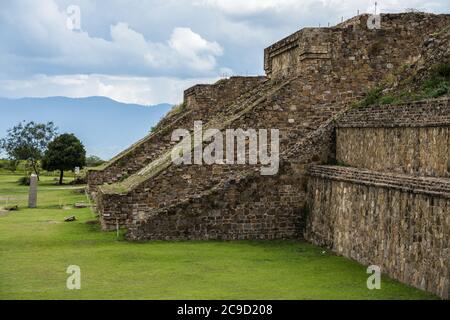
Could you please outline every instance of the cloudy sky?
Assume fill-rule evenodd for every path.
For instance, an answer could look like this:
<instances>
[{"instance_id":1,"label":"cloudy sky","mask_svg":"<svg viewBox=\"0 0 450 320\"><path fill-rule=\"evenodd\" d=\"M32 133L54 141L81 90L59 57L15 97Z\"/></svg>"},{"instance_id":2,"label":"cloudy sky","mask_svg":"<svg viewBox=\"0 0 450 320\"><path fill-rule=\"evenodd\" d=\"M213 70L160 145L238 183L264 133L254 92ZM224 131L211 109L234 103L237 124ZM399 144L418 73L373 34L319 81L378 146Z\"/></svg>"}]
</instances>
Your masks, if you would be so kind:
<instances>
[{"instance_id":1,"label":"cloudy sky","mask_svg":"<svg viewBox=\"0 0 450 320\"><path fill-rule=\"evenodd\" d=\"M196 83L211 83L225 75L250 75L263 74L263 49L277 40L305 26L323 26L340 22L341 17L348 18L359 12L374 12L374 1L356 0L121 0L0 0L0 97L29 97L58 96L81 97L97 95L106 96L122 102L153 104L165 102L176 103L182 99L182 90ZM379 0L378 7L380 12L398 12L413 8L423 11L439 13L450 13L450 0L423 1L419 0ZM76 8L80 9L79 21Z\"/></svg>"}]
</instances>

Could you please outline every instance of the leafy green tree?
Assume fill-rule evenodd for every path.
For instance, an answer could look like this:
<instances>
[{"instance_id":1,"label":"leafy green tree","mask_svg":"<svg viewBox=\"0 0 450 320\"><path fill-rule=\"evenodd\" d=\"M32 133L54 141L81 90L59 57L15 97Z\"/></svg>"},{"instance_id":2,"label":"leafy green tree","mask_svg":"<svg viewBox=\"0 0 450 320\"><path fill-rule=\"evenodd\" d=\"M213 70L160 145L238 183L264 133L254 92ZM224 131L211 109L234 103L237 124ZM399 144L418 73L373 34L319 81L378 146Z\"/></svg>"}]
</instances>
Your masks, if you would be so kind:
<instances>
[{"instance_id":1,"label":"leafy green tree","mask_svg":"<svg viewBox=\"0 0 450 320\"><path fill-rule=\"evenodd\" d=\"M17 168L18 161L5 159L1 159L0 162L0 169L3 169L8 171L15 172Z\"/></svg>"},{"instance_id":2,"label":"leafy green tree","mask_svg":"<svg viewBox=\"0 0 450 320\"><path fill-rule=\"evenodd\" d=\"M6 153L10 159L18 161L19 160L24 160L28 161L33 171L35 172L39 180L39 160L41 160L48 145L57 134L57 128L52 121L45 124L32 122L24 123L26 122L22 122L8 130L6 138L0 140L0 146Z\"/></svg>"},{"instance_id":3,"label":"leafy green tree","mask_svg":"<svg viewBox=\"0 0 450 320\"><path fill-rule=\"evenodd\" d=\"M60 175L59 184L62 185L63 181L64 170L74 170L75 167L84 167L86 162L86 152L84 147L80 140L72 134L62 134L54 139L48 146L48 148L42 160L42 168L49 171L60 170Z\"/></svg>"},{"instance_id":4,"label":"leafy green tree","mask_svg":"<svg viewBox=\"0 0 450 320\"><path fill-rule=\"evenodd\" d=\"M106 162L99 157L94 155L91 155L86 158L86 166L89 167L95 167L103 164Z\"/></svg>"},{"instance_id":5,"label":"leafy green tree","mask_svg":"<svg viewBox=\"0 0 450 320\"><path fill-rule=\"evenodd\" d=\"M19 160L8 160L8 162L5 167L8 170L14 173L17 169L18 163L19 165Z\"/></svg>"}]
</instances>

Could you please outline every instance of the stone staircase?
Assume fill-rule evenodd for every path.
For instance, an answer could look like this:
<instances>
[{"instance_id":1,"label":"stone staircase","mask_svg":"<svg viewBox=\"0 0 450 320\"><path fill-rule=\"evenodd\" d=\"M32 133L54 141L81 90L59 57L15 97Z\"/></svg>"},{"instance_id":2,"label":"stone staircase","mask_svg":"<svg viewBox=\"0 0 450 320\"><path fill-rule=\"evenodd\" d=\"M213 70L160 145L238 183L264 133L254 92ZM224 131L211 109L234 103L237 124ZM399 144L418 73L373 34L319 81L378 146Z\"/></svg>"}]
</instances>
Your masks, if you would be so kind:
<instances>
[{"instance_id":1,"label":"stone staircase","mask_svg":"<svg viewBox=\"0 0 450 320\"><path fill-rule=\"evenodd\" d=\"M241 167L218 165L201 167L193 165L181 168L172 164L171 153L173 149L169 148L166 152L134 174L120 182L109 185L100 186L96 197L99 204L99 210L102 214L103 225L105 229L115 228L118 220L120 225L126 225L136 212L127 205L117 207L117 198L130 199L129 194L145 194L145 198L149 199L145 206L147 212L160 206L179 201L186 198L191 194L195 194L208 189L226 176L240 171ZM290 84L297 77L292 77L288 79L279 79L264 83L256 90L240 97L236 103L216 113L212 119L205 124L205 128L225 129L240 121L245 121L245 116L250 113L264 101ZM166 184L160 180L178 179L181 175L195 177L184 180L191 180L186 187L182 188L185 184L180 181L175 182L177 190L172 183ZM160 195L157 203L151 204L150 198L156 198L156 192ZM208 175L208 178L196 174L198 170ZM194 186L189 186L195 178L196 182ZM107 207L114 202L114 208Z\"/></svg>"},{"instance_id":2,"label":"stone staircase","mask_svg":"<svg viewBox=\"0 0 450 320\"><path fill-rule=\"evenodd\" d=\"M155 240L159 239L172 240L187 239L191 240L220 239L224 240L243 239L279 239L297 237L303 237L298 231L303 229L301 220L305 203L304 176L306 165L314 161L321 162L326 162L330 156L329 151L333 142L334 119L330 118L315 130L306 135L281 155L280 171L278 175L273 177L261 176L254 166L244 166L227 173L217 182L198 190L188 193L185 197L148 211L137 211L131 216L132 220L128 222L128 228L127 238L131 240Z\"/></svg>"},{"instance_id":3,"label":"stone staircase","mask_svg":"<svg viewBox=\"0 0 450 320\"><path fill-rule=\"evenodd\" d=\"M176 107L179 109L171 112L163 119L158 124L151 133L125 150L103 165L95 168L90 168L88 175L88 184L91 193L96 191L98 186L105 184L111 184L119 182L132 175L162 155L174 145L171 141L171 135L172 131L178 128L184 128L188 129L192 128L194 120L203 120L206 124L211 114L219 113L228 112L232 113L236 105L240 106L241 102L258 95L258 93L265 90L266 82L263 77L238 77L246 79L252 82L238 89L233 83L236 78L223 79L212 85L203 85L206 87L212 87L219 86L219 91L223 90L228 93L227 87L231 87L234 91L234 95L239 97L230 105L219 103L219 107L218 111L211 106L211 101L205 102L206 97L202 97L197 101L195 106L190 105L185 99L184 103ZM185 90L189 92L192 88ZM217 101L217 96L213 98Z\"/></svg>"}]
</instances>

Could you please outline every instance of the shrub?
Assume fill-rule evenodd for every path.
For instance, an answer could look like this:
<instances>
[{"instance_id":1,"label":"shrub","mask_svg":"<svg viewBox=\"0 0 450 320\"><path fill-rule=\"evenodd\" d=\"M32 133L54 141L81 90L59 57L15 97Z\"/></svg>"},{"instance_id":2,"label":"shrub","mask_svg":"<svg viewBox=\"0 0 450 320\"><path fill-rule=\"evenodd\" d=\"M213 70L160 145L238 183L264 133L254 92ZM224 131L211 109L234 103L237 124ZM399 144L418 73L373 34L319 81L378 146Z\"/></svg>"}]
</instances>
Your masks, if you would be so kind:
<instances>
[{"instance_id":1,"label":"shrub","mask_svg":"<svg viewBox=\"0 0 450 320\"><path fill-rule=\"evenodd\" d=\"M373 57L379 55L383 49L383 45L381 41L377 41L369 46L368 51L368 55Z\"/></svg>"},{"instance_id":2,"label":"shrub","mask_svg":"<svg viewBox=\"0 0 450 320\"><path fill-rule=\"evenodd\" d=\"M384 96L380 98L380 104L384 105L387 104L392 104L396 102L397 100L394 96L390 95L386 95L388 96Z\"/></svg>"},{"instance_id":3,"label":"shrub","mask_svg":"<svg viewBox=\"0 0 450 320\"><path fill-rule=\"evenodd\" d=\"M433 70L435 74L448 80L450 80L450 64L446 63L441 63L437 65L436 65Z\"/></svg>"},{"instance_id":4,"label":"shrub","mask_svg":"<svg viewBox=\"0 0 450 320\"><path fill-rule=\"evenodd\" d=\"M366 97L359 105L365 107L378 104L384 105L385 104L394 104L409 101L415 101L424 99L437 98L444 95L450 95L450 63L442 63L432 66L430 74L421 84L420 89L413 93L404 91L392 92L385 94L384 89L384 85L377 86L368 91Z\"/></svg>"},{"instance_id":5,"label":"shrub","mask_svg":"<svg viewBox=\"0 0 450 320\"><path fill-rule=\"evenodd\" d=\"M423 90L426 97L436 97L450 93L450 83L449 85L450 77L450 65L441 63L433 67L430 75L424 83L423 86Z\"/></svg>"},{"instance_id":6,"label":"shrub","mask_svg":"<svg viewBox=\"0 0 450 320\"><path fill-rule=\"evenodd\" d=\"M183 102L183 103L173 106L171 110L168 112L167 116L173 116L178 114L182 112L186 109L187 106L186 103Z\"/></svg>"},{"instance_id":7,"label":"shrub","mask_svg":"<svg viewBox=\"0 0 450 320\"><path fill-rule=\"evenodd\" d=\"M429 96L432 98L436 98L445 95L450 94L450 86L448 82L440 82L438 85L429 92Z\"/></svg>"},{"instance_id":8,"label":"shrub","mask_svg":"<svg viewBox=\"0 0 450 320\"><path fill-rule=\"evenodd\" d=\"M380 98L381 99L383 92L383 87L379 86L368 91L366 96L362 103L363 106L368 106L373 105L379 103Z\"/></svg>"},{"instance_id":9,"label":"shrub","mask_svg":"<svg viewBox=\"0 0 450 320\"><path fill-rule=\"evenodd\" d=\"M17 170L17 166L19 162L15 160L0 160L0 169L6 170L9 171L14 172Z\"/></svg>"},{"instance_id":10,"label":"shrub","mask_svg":"<svg viewBox=\"0 0 450 320\"><path fill-rule=\"evenodd\" d=\"M30 177L26 176L23 176L25 177L21 177L18 181L19 186L20 185L29 186L30 184Z\"/></svg>"},{"instance_id":11,"label":"shrub","mask_svg":"<svg viewBox=\"0 0 450 320\"><path fill-rule=\"evenodd\" d=\"M87 183L86 177L78 177L73 180L74 181L69 182L70 185L82 185Z\"/></svg>"},{"instance_id":12,"label":"shrub","mask_svg":"<svg viewBox=\"0 0 450 320\"><path fill-rule=\"evenodd\" d=\"M96 167L101 165L105 163L105 161L97 156L91 155L87 157L86 158L86 166L89 167Z\"/></svg>"},{"instance_id":13,"label":"shrub","mask_svg":"<svg viewBox=\"0 0 450 320\"><path fill-rule=\"evenodd\" d=\"M424 82L423 87L424 98L435 98L439 97L443 95L450 94L450 64L446 63L441 63L434 66L430 75L428 79Z\"/></svg>"}]
</instances>

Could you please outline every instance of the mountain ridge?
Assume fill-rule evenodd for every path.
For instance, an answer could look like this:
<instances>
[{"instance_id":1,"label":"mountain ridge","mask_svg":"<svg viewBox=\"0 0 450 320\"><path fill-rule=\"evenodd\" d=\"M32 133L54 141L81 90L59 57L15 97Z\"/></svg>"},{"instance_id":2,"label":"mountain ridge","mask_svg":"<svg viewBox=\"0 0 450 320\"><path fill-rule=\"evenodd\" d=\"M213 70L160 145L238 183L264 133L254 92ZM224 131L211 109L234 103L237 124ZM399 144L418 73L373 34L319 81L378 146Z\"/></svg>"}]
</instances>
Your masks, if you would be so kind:
<instances>
[{"instance_id":1,"label":"mountain ridge","mask_svg":"<svg viewBox=\"0 0 450 320\"><path fill-rule=\"evenodd\" d=\"M171 109L172 105L165 103L154 105L144 105L129 103L123 103L104 96L95 96L75 98L60 96L34 97L12 98L0 97L0 138L5 136L8 129L22 121L48 122L52 120L59 129L59 133L73 133L79 137L87 149L87 153L99 156L104 159L108 159L118 152L127 147L136 140L145 136L154 125Z\"/></svg>"}]
</instances>

